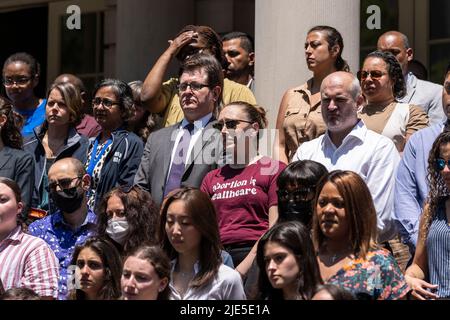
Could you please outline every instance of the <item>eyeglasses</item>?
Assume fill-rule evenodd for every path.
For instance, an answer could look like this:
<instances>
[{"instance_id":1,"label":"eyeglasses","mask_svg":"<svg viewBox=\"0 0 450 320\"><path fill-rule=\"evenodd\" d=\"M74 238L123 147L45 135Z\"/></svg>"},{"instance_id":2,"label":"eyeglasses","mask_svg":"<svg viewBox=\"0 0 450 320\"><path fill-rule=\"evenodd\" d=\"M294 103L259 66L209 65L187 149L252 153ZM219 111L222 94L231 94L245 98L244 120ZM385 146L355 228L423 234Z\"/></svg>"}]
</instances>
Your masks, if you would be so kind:
<instances>
[{"instance_id":1,"label":"eyeglasses","mask_svg":"<svg viewBox=\"0 0 450 320\"><path fill-rule=\"evenodd\" d=\"M214 124L213 127L214 128L220 131L222 130L224 126L228 129L236 129L237 126L239 122L252 123L254 122L250 121L244 120L239 120L238 119L234 120L231 120L219 121Z\"/></svg>"},{"instance_id":2,"label":"eyeglasses","mask_svg":"<svg viewBox=\"0 0 450 320\"><path fill-rule=\"evenodd\" d=\"M436 169L439 171L445 170L444 169L446 165L450 168L450 159L446 161L445 160L441 158L437 158L435 161Z\"/></svg>"},{"instance_id":3,"label":"eyeglasses","mask_svg":"<svg viewBox=\"0 0 450 320\"><path fill-rule=\"evenodd\" d=\"M99 106L101 103L104 107L108 108L110 108L114 105L119 105L119 103L106 98L95 97L92 101L93 106Z\"/></svg>"},{"instance_id":4,"label":"eyeglasses","mask_svg":"<svg viewBox=\"0 0 450 320\"><path fill-rule=\"evenodd\" d=\"M292 200L294 201L298 201L307 200L310 193L314 191L316 187L310 187L306 188L300 188L293 191L281 190L277 190L277 194L279 198L279 200L284 201Z\"/></svg>"},{"instance_id":5,"label":"eyeglasses","mask_svg":"<svg viewBox=\"0 0 450 320\"><path fill-rule=\"evenodd\" d=\"M388 73L379 70L365 71L360 70L360 71L357 72L357 77L360 81L364 81L368 78L369 74L371 78L373 80L378 80L384 75Z\"/></svg>"},{"instance_id":6,"label":"eyeglasses","mask_svg":"<svg viewBox=\"0 0 450 320\"><path fill-rule=\"evenodd\" d=\"M46 188L47 192L56 191L56 187L58 186L63 190L69 189L71 185L74 180L82 178L82 176L81 175L74 178L65 178L55 181L50 182Z\"/></svg>"},{"instance_id":7,"label":"eyeglasses","mask_svg":"<svg viewBox=\"0 0 450 320\"><path fill-rule=\"evenodd\" d=\"M22 86L27 84L32 78L33 77L23 77L21 78L15 78L17 79L11 78L4 78L3 81L4 85L7 87L13 86L15 84L19 86Z\"/></svg>"},{"instance_id":8,"label":"eyeglasses","mask_svg":"<svg viewBox=\"0 0 450 320\"><path fill-rule=\"evenodd\" d=\"M189 86L191 90L196 92L200 90L205 87L210 87L210 85L206 84L202 84L194 82L190 83L182 83L178 84L177 88L179 92L183 92L187 90L187 89Z\"/></svg>"}]
</instances>

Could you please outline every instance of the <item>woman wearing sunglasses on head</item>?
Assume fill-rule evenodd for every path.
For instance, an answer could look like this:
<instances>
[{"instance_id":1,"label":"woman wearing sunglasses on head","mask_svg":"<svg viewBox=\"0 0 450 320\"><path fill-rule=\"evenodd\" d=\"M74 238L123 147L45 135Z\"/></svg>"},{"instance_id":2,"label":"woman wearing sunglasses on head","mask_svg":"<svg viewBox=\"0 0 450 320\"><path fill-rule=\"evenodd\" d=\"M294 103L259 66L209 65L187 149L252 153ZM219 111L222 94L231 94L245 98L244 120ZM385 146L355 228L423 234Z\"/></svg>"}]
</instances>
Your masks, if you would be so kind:
<instances>
[{"instance_id":1,"label":"woman wearing sunglasses on head","mask_svg":"<svg viewBox=\"0 0 450 320\"><path fill-rule=\"evenodd\" d=\"M450 132L444 132L438 136L433 145L428 158L428 173L427 178L429 186L428 198L420 221L417 245L413 261L405 273L406 280L412 289L412 296L417 299L450 299L450 197Z\"/></svg>"},{"instance_id":2,"label":"woman wearing sunglasses on head","mask_svg":"<svg viewBox=\"0 0 450 320\"><path fill-rule=\"evenodd\" d=\"M358 73L358 78L361 82L361 87L367 103L360 111L359 115L368 128L391 139L395 144L399 152L403 151L406 142L411 135L418 130L428 126L428 116L420 107L403 103L396 102L407 93L401 67L394 55L388 52L376 51L371 53L365 58L362 69Z\"/></svg>"},{"instance_id":3,"label":"woman wearing sunglasses on head","mask_svg":"<svg viewBox=\"0 0 450 320\"><path fill-rule=\"evenodd\" d=\"M96 120L103 129L95 139L91 140L86 165L87 172L91 177L91 189L89 195L89 206L94 209L98 204L103 195L114 187L122 185L133 185L134 177L140 163L143 151L143 142L137 135L125 129L128 121L134 115L132 91L130 87L123 81L114 79L105 79L96 85L92 99L94 115Z\"/></svg>"},{"instance_id":4,"label":"woman wearing sunglasses on head","mask_svg":"<svg viewBox=\"0 0 450 320\"><path fill-rule=\"evenodd\" d=\"M221 131L223 137L226 164L222 167L207 173L200 188L210 196L217 210L221 241L225 249L233 257L233 263L242 274L246 274L256 254L256 242L268 228L274 224L278 217L276 176L286 167L284 163L259 154L258 147L258 139L261 131L267 124L265 112L263 108L240 101L231 103L224 107L220 113L215 127ZM239 264L245 259L244 263L240 267Z\"/></svg>"},{"instance_id":5,"label":"woman wearing sunglasses on head","mask_svg":"<svg viewBox=\"0 0 450 320\"><path fill-rule=\"evenodd\" d=\"M40 69L40 65L35 58L27 53L21 52L12 55L8 57L3 66L3 82L7 96L11 100L15 110L25 119L21 131L22 135L25 137L33 134L33 129L37 126L41 125L45 119L45 110L46 100L38 98L33 91L39 83Z\"/></svg>"},{"instance_id":6,"label":"woman wearing sunglasses on head","mask_svg":"<svg viewBox=\"0 0 450 320\"><path fill-rule=\"evenodd\" d=\"M35 174L32 207L47 211L51 210L49 195L46 188L48 184L48 171L52 164L56 161L63 158L72 157L77 159L84 163L86 160L87 149L89 142L87 138L79 134L75 128L80 121L80 109L82 105L81 97L78 90L71 83L61 83L59 84L53 84L48 91L45 118L43 125L34 129L34 134L27 139L24 145L24 150L29 152L34 156L35 164Z\"/></svg>"}]
</instances>

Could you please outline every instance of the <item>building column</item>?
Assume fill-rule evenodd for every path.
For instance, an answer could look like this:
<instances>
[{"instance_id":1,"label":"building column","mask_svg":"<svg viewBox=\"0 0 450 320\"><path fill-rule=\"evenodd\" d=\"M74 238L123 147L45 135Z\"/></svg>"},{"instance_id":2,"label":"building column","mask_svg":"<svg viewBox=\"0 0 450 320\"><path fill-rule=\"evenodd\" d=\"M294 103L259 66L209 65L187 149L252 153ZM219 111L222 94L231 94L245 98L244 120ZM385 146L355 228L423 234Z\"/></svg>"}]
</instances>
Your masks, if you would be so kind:
<instances>
[{"instance_id":1,"label":"building column","mask_svg":"<svg viewBox=\"0 0 450 320\"><path fill-rule=\"evenodd\" d=\"M283 93L289 88L305 83L312 75L306 65L304 51L304 44L308 30L317 25L328 25L334 27L342 34L344 41L343 58L348 62L353 73L358 70L359 58L360 20L360 2L353 0L317 0L313 1L307 0L256 0L255 5L255 42L256 62L255 66L256 92L257 102L268 110L269 128L274 128L279 106Z\"/></svg>"},{"instance_id":2,"label":"building column","mask_svg":"<svg viewBox=\"0 0 450 320\"><path fill-rule=\"evenodd\" d=\"M193 22L195 13L194 0L173 0L169 1L149 0L117 0L117 6L116 41L115 74L117 78L129 81L140 79L144 80L147 74L160 56L168 46L168 40L173 38L180 30L184 26ZM176 61L170 65L167 74L176 74L179 66Z\"/></svg>"}]
</instances>

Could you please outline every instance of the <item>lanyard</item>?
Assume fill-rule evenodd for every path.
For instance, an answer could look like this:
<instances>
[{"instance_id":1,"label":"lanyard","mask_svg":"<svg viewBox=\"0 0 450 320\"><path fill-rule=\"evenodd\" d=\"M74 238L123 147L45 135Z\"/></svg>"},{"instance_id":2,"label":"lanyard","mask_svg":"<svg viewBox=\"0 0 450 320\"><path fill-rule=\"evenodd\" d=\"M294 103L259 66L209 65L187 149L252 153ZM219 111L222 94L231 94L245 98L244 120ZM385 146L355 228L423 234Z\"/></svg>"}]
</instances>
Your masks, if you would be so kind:
<instances>
[{"instance_id":1,"label":"lanyard","mask_svg":"<svg viewBox=\"0 0 450 320\"><path fill-rule=\"evenodd\" d=\"M99 140L100 139L96 138L91 152L91 156L88 168L87 167L87 172L92 178L93 172L93 171L97 163L102 157L108 147L112 142L111 138L107 140L107 141L102 148L98 156L96 156L98 145Z\"/></svg>"}]
</instances>

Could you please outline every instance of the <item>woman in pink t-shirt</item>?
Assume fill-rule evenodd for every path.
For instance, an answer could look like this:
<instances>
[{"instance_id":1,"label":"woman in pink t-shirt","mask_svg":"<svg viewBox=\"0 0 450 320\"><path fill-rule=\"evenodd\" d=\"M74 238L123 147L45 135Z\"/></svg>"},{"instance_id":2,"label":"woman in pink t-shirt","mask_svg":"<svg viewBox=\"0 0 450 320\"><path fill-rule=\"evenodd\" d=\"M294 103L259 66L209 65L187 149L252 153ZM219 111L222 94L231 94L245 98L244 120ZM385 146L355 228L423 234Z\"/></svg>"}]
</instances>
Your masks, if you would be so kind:
<instances>
[{"instance_id":1,"label":"woman in pink t-shirt","mask_svg":"<svg viewBox=\"0 0 450 320\"><path fill-rule=\"evenodd\" d=\"M267 124L266 113L263 108L243 102L233 102L224 107L220 113L215 128L221 130L224 140L225 158L226 164L222 167L208 173L202 183L201 190L210 196L217 210L221 241L224 248L232 257L237 270L242 274L246 273L256 253L256 243L266 230L275 223L278 216L276 179L278 175L285 167L283 163L261 155L258 151L259 138L261 131Z\"/></svg>"}]
</instances>

